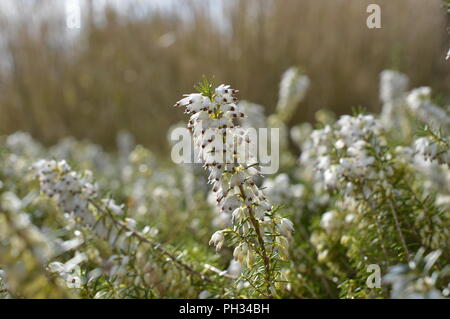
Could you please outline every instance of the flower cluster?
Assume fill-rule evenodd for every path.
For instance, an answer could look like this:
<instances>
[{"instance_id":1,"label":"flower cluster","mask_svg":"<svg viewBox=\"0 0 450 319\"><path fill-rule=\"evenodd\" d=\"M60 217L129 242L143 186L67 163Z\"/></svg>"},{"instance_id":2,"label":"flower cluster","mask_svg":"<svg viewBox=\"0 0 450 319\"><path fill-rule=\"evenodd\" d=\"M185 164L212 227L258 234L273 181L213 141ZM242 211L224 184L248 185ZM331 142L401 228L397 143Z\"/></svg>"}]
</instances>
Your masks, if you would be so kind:
<instances>
[{"instance_id":1,"label":"flower cluster","mask_svg":"<svg viewBox=\"0 0 450 319\"><path fill-rule=\"evenodd\" d=\"M269 199L273 202L277 204L281 204L291 199L297 199L301 198L305 191L303 184L291 184L288 174L282 173L273 178L265 180L262 186Z\"/></svg>"},{"instance_id":2,"label":"flower cluster","mask_svg":"<svg viewBox=\"0 0 450 319\"><path fill-rule=\"evenodd\" d=\"M440 249L448 234L440 207L445 207L428 194L432 193L445 194L447 186L424 191L424 187L416 188L415 182L423 170L422 160L437 160L442 163L447 159L448 145L442 135L428 129L423 132L422 137L414 141L415 150L408 146L393 146L388 144L386 132L387 126L373 116L360 114L355 116L342 116L334 125L327 125L312 132L309 143L303 143L302 164L314 163L315 171L314 183L327 190L334 199L330 204L329 210L322 214L317 230L311 235L311 242L316 249L318 261L327 265L337 275L347 272L338 252L340 248L345 250L350 263L361 257L384 261L378 263L382 268L400 258L405 262L411 258L411 242L418 241L418 245L430 250ZM427 166L427 173L432 174L441 172L440 177L447 176L443 166L436 164L436 166ZM423 185L438 185L435 179ZM352 284L349 279L343 286ZM430 145L430 140L439 145ZM355 264L357 270L361 264ZM360 268L361 274L366 269Z\"/></svg>"},{"instance_id":3,"label":"flower cluster","mask_svg":"<svg viewBox=\"0 0 450 319\"><path fill-rule=\"evenodd\" d=\"M433 267L437 262L442 253L440 250L433 251L426 255L424 249L420 249L408 264L401 264L391 267L388 272L383 278L384 282L392 286L391 298L396 299L441 299L450 295L450 284L441 292L437 287L439 281L444 281L448 271L444 270L440 271L432 271Z\"/></svg>"},{"instance_id":4,"label":"flower cluster","mask_svg":"<svg viewBox=\"0 0 450 319\"><path fill-rule=\"evenodd\" d=\"M311 143L308 149L305 149L301 157L301 162L308 162L312 160L316 163L318 181L325 187L333 189L339 188L346 189L350 194L353 190L354 186L349 180L355 180L359 178L372 179L378 177L378 172L374 170L372 165L375 161L375 155L370 151L372 147L379 150L382 142L378 137L381 127L372 115L359 115L354 117L345 115L340 118L336 123L334 127L328 125L321 129L313 131L311 135Z\"/></svg>"},{"instance_id":5,"label":"flower cluster","mask_svg":"<svg viewBox=\"0 0 450 319\"><path fill-rule=\"evenodd\" d=\"M329 109L315 112L315 124L297 123L288 131L288 120L306 87L304 75L290 71L284 74L280 88L279 107L266 119L261 106L236 100L237 91L224 84L216 88L204 81L198 88L200 93L185 96L177 105L182 106L190 116L189 127L195 142L194 154L200 158L209 174L196 164L172 165L160 160L155 153L141 145L136 146L128 133L118 135L118 152L109 153L96 144L67 137L51 147L44 147L27 133L18 132L0 139L0 298L244 298L267 297L301 298L437 298L450 296L447 278L450 198L450 183L448 125L444 123L446 109L437 105L430 96L429 88L407 91L408 78L400 73L387 70L380 75L380 99L383 105L381 116L362 114L337 118ZM280 172L263 179L254 146L265 136L255 136L253 128L279 127L283 142L279 160ZM383 286L375 290L368 285L368 265L379 265ZM204 246L209 242L224 253L220 255ZM301 151L300 165L296 151Z\"/></svg>"},{"instance_id":6,"label":"flower cluster","mask_svg":"<svg viewBox=\"0 0 450 319\"><path fill-rule=\"evenodd\" d=\"M407 76L399 72L391 70L383 70L380 75L380 99L383 103L380 118L381 121L386 127L391 128L395 127L399 125L403 115L403 102L408 86L409 80Z\"/></svg>"},{"instance_id":7,"label":"flower cluster","mask_svg":"<svg viewBox=\"0 0 450 319\"><path fill-rule=\"evenodd\" d=\"M74 257L67 262L63 263L56 261L50 263L47 268L50 273L56 273L59 277L63 279L65 283L68 288L74 288L78 289L81 288L83 281L83 277L80 270L79 264L87 260L86 254L82 253L77 253Z\"/></svg>"},{"instance_id":8,"label":"flower cluster","mask_svg":"<svg viewBox=\"0 0 450 319\"><path fill-rule=\"evenodd\" d=\"M410 110L423 122L442 126L446 126L450 125L450 116L448 112L434 103L431 97L431 87L419 87L409 92L406 98L406 102Z\"/></svg>"},{"instance_id":9,"label":"flower cluster","mask_svg":"<svg viewBox=\"0 0 450 319\"><path fill-rule=\"evenodd\" d=\"M199 89L200 93L189 94L174 105L185 107L186 113L191 115L188 126L193 133L194 142L199 152L199 157L209 171L209 181L215 194L216 202L220 212L231 215L233 229L227 229L218 231L211 236L210 244L214 244L217 250L221 249L228 235L236 245L234 252L234 258L247 265L249 269L255 268L254 264L261 262L264 270L264 283L254 282L268 291L266 295L273 295L273 285L276 277L273 260L279 256L285 259L287 255L288 243L287 239L293 229L292 223L286 219L278 217L269 201L257 185L257 177L261 175L258 169L257 159L252 151L252 141L247 131L239 126L236 120L245 117L238 105L236 95L237 91L224 84L214 89L209 83L205 82Z\"/></svg>"},{"instance_id":10,"label":"flower cluster","mask_svg":"<svg viewBox=\"0 0 450 319\"><path fill-rule=\"evenodd\" d=\"M280 136L279 143L282 155L281 162L284 165L292 161L292 158L289 156L288 147L289 132L287 123L293 115L299 104L303 100L310 85L310 81L308 77L302 73L300 69L295 67L291 67L283 73L280 84L278 101L276 107L276 112L268 117L268 126L274 128L278 128Z\"/></svg>"},{"instance_id":11,"label":"flower cluster","mask_svg":"<svg viewBox=\"0 0 450 319\"><path fill-rule=\"evenodd\" d=\"M406 92L409 83L409 79L406 75L401 73L397 71L389 70L385 70L380 73L380 98L383 103L393 102L398 99L403 97Z\"/></svg>"},{"instance_id":12,"label":"flower cluster","mask_svg":"<svg viewBox=\"0 0 450 319\"><path fill-rule=\"evenodd\" d=\"M69 223L69 228L74 228L80 242L84 241L83 235L80 230L92 229L95 236L108 242L111 246L123 250L137 247L137 243L129 239L135 229L136 221L131 218L124 218L128 231L122 231L112 220L101 217L107 212L112 216L124 216L124 205L117 205L113 199L97 199L97 185L92 181L92 173L88 171L83 175L73 171L66 161L44 160L39 160L31 166L39 179L41 192L55 201L64 214ZM49 265L49 271L58 274L66 283L69 288L80 288L84 279L80 275L73 274L78 264L87 260L86 253L79 252L70 260L65 263L54 262ZM116 279L120 278L109 269L108 274ZM126 267L118 265L122 271L126 271ZM98 209L97 214L91 207Z\"/></svg>"},{"instance_id":13,"label":"flower cluster","mask_svg":"<svg viewBox=\"0 0 450 319\"><path fill-rule=\"evenodd\" d=\"M75 217L88 224L93 224L95 221L88 209L89 200L96 197L97 191L96 186L92 184L90 180L92 173L88 171L84 177L71 170L70 166L64 160L57 162L54 160L39 160L31 167L36 171L40 184L41 191L50 198L55 198L59 206L65 213L74 215Z\"/></svg>"},{"instance_id":14,"label":"flower cluster","mask_svg":"<svg viewBox=\"0 0 450 319\"><path fill-rule=\"evenodd\" d=\"M425 160L429 160L431 161L436 160L440 163L444 163L449 165L450 161L450 153L449 142L445 140L436 140L429 136L421 137L414 141L414 145L416 152L422 156Z\"/></svg>"},{"instance_id":15,"label":"flower cluster","mask_svg":"<svg viewBox=\"0 0 450 319\"><path fill-rule=\"evenodd\" d=\"M297 107L298 103L304 98L308 89L310 85L310 81L308 77L301 72L298 68L292 67L284 72L280 83L279 94L279 98L277 106L277 113L285 120L289 118L293 113Z\"/></svg>"},{"instance_id":16,"label":"flower cluster","mask_svg":"<svg viewBox=\"0 0 450 319\"><path fill-rule=\"evenodd\" d=\"M204 281L204 276L193 269L160 244L153 241L152 237L157 232L147 225L142 231L137 231L137 223L135 219L126 216L124 204L118 206L112 198L99 199L97 194L96 187L91 173L80 174L72 169L65 161L40 160L31 166L39 179L42 193L54 200L63 212L68 224L66 228L73 230L78 238L77 242L67 241L64 245L78 247L82 242L97 241L104 241L113 253L106 258L101 258L103 248L97 247L90 247L88 251L78 250L73 258L63 263L55 261L48 266L48 271L57 274L65 283L68 288L80 288L84 285L92 285L100 278L105 277L109 278L109 284L115 287L114 292L118 293L126 290L128 285L134 289L145 291L147 286L152 286L156 280L162 284L160 276L161 267L156 261L162 256L165 264L167 259L172 260L177 267L188 270ZM80 271L79 264L88 260L88 255L90 263L97 266L84 275ZM105 291L99 291L97 297L111 296L111 292ZM166 269L166 273L173 273L173 269ZM155 259L149 257L155 253Z\"/></svg>"}]
</instances>

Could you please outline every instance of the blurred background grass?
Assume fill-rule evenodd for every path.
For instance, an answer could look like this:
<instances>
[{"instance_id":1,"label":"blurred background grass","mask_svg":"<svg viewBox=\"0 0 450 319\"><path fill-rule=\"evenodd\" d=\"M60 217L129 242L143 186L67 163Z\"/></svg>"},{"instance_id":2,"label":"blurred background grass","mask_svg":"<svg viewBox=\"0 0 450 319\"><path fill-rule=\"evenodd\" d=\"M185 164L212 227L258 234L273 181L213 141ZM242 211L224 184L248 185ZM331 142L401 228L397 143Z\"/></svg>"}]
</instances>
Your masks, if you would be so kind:
<instances>
[{"instance_id":1,"label":"blurred background grass","mask_svg":"<svg viewBox=\"0 0 450 319\"><path fill-rule=\"evenodd\" d=\"M311 121L317 108L328 108L339 114L351 112L352 108L360 105L371 111L379 110L378 91L379 72L386 68L396 68L411 77L411 86L430 85L447 103L450 90L450 68L444 59L448 48L448 18L441 0L367 0L282 0L172 1L159 10L157 5L148 10L144 1L131 6L93 8L92 2L83 7L83 21L77 34L68 34L63 10L54 9L62 2L55 0L40 1L17 1L14 5L18 13L11 18L11 10L0 9L1 64L0 73L0 135L23 129L45 143L53 143L62 137L70 135L79 138L86 138L110 148L114 146L117 132L124 129L130 131L138 142L157 150L167 148L166 132L169 126L184 118L182 112L171 107L183 94L191 92L193 84L204 75L213 76L216 84L224 82L240 89L240 98L265 105L269 115L276 104L280 75L291 65L301 66L312 80L312 86L292 122ZM366 8L369 3L379 3L382 11L382 29L368 29Z\"/></svg>"}]
</instances>

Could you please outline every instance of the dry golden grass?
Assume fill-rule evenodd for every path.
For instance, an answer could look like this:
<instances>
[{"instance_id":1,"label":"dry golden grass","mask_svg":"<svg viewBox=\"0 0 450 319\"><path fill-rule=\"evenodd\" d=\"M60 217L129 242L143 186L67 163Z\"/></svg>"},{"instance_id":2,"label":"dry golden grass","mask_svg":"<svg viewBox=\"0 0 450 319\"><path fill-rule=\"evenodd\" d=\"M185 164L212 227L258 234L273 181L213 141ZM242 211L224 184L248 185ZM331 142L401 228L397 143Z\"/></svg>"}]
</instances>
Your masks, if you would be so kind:
<instances>
[{"instance_id":1,"label":"dry golden grass","mask_svg":"<svg viewBox=\"0 0 450 319\"><path fill-rule=\"evenodd\" d=\"M49 143L67 135L90 139L108 146L114 145L116 131L126 128L136 136L138 142L157 148L166 147L166 128L182 118L182 114L170 107L183 93L192 91L192 84L204 75L215 77L215 82L225 82L239 88L241 97L265 105L269 114L276 103L280 75L288 66L297 65L303 67L312 80L312 87L292 122L311 120L316 109L326 107L338 113L348 112L359 104L370 110L378 110L378 73L385 68L397 68L410 76L413 85L431 85L442 95L449 97L450 69L444 59L448 43L447 27L448 18L440 0L398 0L394 1L356 0L236 0L225 6L223 13L228 23L217 23L217 16L208 13L205 1L184 3L168 15L153 13L139 20L132 20L113 10L108 10L105 24L94 23L92 19L83 24L79 41L67 48L57 44L63 25L61 18L50 19L40 26L33 25L23 12L24 23L12 25L4 19L0 23L1 35L7 44L7 57L11 59L10 71L0 71L0 134L20 130L28 130L36 137ZM366 6L373 2L380 3L382 10L382 30L369 30L366 26ZM175 14L180 11L194 19L182 19Z\"/></svg>"}]
</instances>

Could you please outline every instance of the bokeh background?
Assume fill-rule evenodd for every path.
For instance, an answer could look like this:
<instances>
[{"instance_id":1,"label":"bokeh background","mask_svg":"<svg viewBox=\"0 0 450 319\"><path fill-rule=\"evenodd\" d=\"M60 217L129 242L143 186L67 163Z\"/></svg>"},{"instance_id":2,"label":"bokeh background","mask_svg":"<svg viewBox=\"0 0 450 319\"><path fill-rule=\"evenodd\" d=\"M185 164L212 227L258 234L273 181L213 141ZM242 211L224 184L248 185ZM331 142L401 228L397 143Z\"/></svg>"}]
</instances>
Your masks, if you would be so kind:
<instances>
[{"instance_id":1,"label":"bokeh background","mask_svg":"<svg viewBox=\"0 0 450 319\"><path fill-rule=\"evenodd\" d=\"M300 66L311 79L311 88L291 122L313 121L316 109L327 108L338 114L349 113L354 107L362 106L371 111L379 111L378 87L380 71L387 68L400 70L411 78L410 87L428 85L433 87L437 99L447 104L450 91L450 67L445 58L449 42L448 32L449 20L442 0L368 0L254 0L202 1L198 0L98 1L80 0L82 22L79 29L68 29L65 3L61 0L3 0L0 10L0 134L8 134L20 130L27 131L44 143L51 144L66 136L88 139L112 150L118 131L126 130L135 136L137 142L161 152L167 149L167 128L184 118L182 112L171 107L183 94L191 92L193 84L204 76L213 77L216 84L226 82L239 89L241 98L264 105L269 115L274 109L278 94L278 85L282 72L291 66ZM369 30L366 25L368 3L380 4L382 12L382 28Z\"/></svg>"}]
</instances>

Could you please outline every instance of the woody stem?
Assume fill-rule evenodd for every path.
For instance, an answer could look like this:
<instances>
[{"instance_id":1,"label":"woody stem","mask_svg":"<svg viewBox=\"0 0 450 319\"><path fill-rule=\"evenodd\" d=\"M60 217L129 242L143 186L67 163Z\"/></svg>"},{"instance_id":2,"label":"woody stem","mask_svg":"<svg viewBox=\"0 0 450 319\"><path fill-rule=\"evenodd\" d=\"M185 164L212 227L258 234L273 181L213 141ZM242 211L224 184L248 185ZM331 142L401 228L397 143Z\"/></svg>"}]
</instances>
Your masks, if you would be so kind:
<instances>
[{"instance_id":1,"label":"woody stem","mask_svg":"<svg viewBox=\"0 0 450 319\"><path fill-rule=\"evenodd\" d=\"M267 293L270 298L274 298L270 289L271 283L271 270L269 257L268 257L265 245L260 229L259 224L254 215L252 207L248 204L247 206L249 214L249 218L252 224L254 229L257 236L257 239L261 249L261 254L265 267L267 286ZM239 188L242 197L245 201L246 195L242 185L240 185Z\"/></svg>"}]
</instances>

